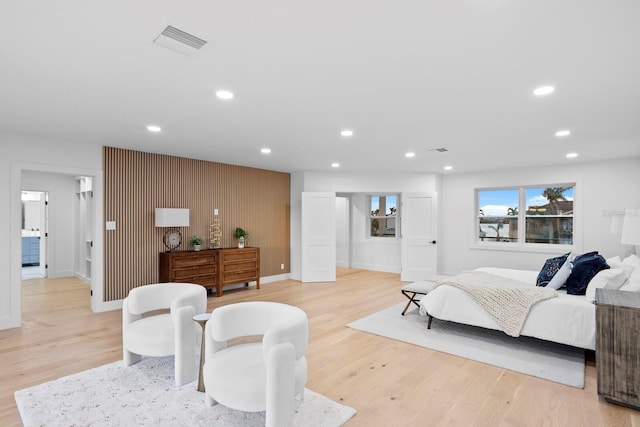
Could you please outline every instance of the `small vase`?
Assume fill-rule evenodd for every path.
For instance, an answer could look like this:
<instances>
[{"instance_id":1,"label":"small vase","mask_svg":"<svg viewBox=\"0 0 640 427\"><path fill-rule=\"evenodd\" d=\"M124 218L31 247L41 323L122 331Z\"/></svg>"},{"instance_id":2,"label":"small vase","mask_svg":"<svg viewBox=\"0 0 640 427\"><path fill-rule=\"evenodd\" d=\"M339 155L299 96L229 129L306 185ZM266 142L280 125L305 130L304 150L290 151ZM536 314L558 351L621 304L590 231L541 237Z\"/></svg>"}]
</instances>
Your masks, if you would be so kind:
<instances>
[{"instance_id":1,"label":"small vase","mask_svg":"<svg viewBox=\"0 0 640 427\"><path fill-rule=\"evenodd\" d=\"M244 248L245 242L245 238L241 236L239 239L238 246L238 248Z\"/></svg>"},{"instance_id":2,"label":"small vase","mask_svg":"<svg viewBox=\"0 0 640 427\"><path fill-rule=\"evenodd\" d=\"M200 251L201 249L201 245L194 245L194 251Z\"/></svg>"}]
</instances>

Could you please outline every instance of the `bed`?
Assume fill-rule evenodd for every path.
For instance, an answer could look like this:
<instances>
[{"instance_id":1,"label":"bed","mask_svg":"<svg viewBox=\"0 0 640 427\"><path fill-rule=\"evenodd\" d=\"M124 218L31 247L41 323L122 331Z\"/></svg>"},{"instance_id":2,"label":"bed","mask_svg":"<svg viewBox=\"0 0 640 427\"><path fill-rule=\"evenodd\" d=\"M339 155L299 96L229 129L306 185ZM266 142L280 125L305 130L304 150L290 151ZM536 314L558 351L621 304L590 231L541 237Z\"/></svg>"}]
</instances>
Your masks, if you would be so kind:
<instances>
[{"instance_id":1,"label":"bed","mask_svg":"<svg viewBox=\"0 0 640 427\"><path fill-rule=\"evenodd\" d=\"M583 295L569 295L565 290L559 289L556 297L538 302L532 306L519 334L587 349L595 350L595 304ZM464 290L444 284L440 284L420 300L420 305L428 315L438 319L477 326L491 329L502 330L498 323L483 307ZM534 288L539 271L532 271L486 267L475 270L487 273L505 277L529 284Z\"/></svg>"}]
</instances>

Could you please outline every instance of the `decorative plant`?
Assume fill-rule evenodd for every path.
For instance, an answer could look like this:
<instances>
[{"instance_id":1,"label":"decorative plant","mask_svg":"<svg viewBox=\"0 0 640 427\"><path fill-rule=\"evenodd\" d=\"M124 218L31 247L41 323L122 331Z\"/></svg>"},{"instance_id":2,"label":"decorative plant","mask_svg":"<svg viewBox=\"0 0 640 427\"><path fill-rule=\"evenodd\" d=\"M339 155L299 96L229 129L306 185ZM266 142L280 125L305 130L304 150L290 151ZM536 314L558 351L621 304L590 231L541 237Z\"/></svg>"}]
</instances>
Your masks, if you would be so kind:
<instances>
[{"instance_id":1,"label":"decorative plant","mask_svg":"<svg viewBox=\"0 0 640 427\"><path fill-rule=\"evenodd\" d=\"M235 229L234 236L237 240L238 239L241 237L245 237L245 241L248 237L249 236L247 232L243 229L239 227L238 227Z\"/></svg>"},{"instance_id":2,"label":"decorative plant","mask_svg":"<svg viewBox=\"0 0 640 427\"><path fill-rule=\"evenodd\" d=\"M194 236L190 239L190 243L194 246L198 245L202 245L203 241L203 238L198 236Z\"/></svg>"}]
</instances>

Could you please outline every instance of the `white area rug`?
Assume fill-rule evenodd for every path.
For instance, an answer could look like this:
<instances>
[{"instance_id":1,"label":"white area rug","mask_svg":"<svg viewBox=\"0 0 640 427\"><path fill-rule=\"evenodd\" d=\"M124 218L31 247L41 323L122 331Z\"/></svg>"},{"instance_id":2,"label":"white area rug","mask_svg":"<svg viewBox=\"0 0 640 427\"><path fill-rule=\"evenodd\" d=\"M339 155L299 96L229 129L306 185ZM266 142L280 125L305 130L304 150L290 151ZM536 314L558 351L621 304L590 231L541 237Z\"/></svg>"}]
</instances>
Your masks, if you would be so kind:
<instances>
[{"instance_id":1,"label":"white area rug","mask_svg":"<svg viewBox=\"0 0 640 427\"><path fill-rule=\"evenodd\" d=\"M15 392L15 399L25 427L36 426L240 426L265 426L265 412L242 412L229 409L221 405L207 406L204 402L204 394L197 391L197 381L179 387L175 386L173 375L173 357L144 359L131 367L124 367L121 361L116 362L26 389ZM303 401L297 403L294 426L341 426L356 413L354 409L334 402L319 394L307 389Z\"/></svg>"},{"instance_id":2,"label":"white area rug","mask_svg":"<svg viewBox=\"0 0 640 427\"><path fill-rule=\"evenodd\" d=\"M579 388L584 388L585 363L584 350L573 347L523 336L516 338L508 336L503 332L438 320L434 318L431 329L427 329L428 318L419 314L417 308L402 316L401 313L406 303L401 303L358 320L347 325L352 328L481 362Z\"/></svg>"}]
</instances>

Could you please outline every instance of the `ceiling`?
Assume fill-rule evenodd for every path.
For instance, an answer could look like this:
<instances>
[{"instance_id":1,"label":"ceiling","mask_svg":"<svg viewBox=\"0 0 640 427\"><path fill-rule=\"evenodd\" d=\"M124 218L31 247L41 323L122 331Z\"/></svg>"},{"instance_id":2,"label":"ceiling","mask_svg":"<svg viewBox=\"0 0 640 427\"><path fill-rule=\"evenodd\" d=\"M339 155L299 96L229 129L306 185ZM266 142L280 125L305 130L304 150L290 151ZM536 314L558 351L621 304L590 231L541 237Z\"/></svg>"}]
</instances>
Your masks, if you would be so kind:
<instances>
[{"instance_id":1,"label":"ceiling","mask_svg":"<svg viewBox=\"0 0 640 427\"><path fill-rule=\"evenodd\" d=\"M640 155L640 2L633 0L347 0L301 1L213 0L171 1L3 0L0 9L0 131L32 135L86 144L111 146L288 172L335 170L330 163L340 162L339 171L452 173L570 163ZM193 56L183 55L153 43L154 38L169 24L209 42ZM554 85L555 93L539 98L531 92L540 85ZM214 95L219 88L232 91L236 97L225 102ZM157 135L145 129L150 123L163 128ZM555 137L556 130L571 129L569 137ZM354 130L352 138L339 135L342 129ZM564 157L569 152L579 153L573 160ZM259 152L267 146L272 154Z\"/></svg>"}]
</instances>

